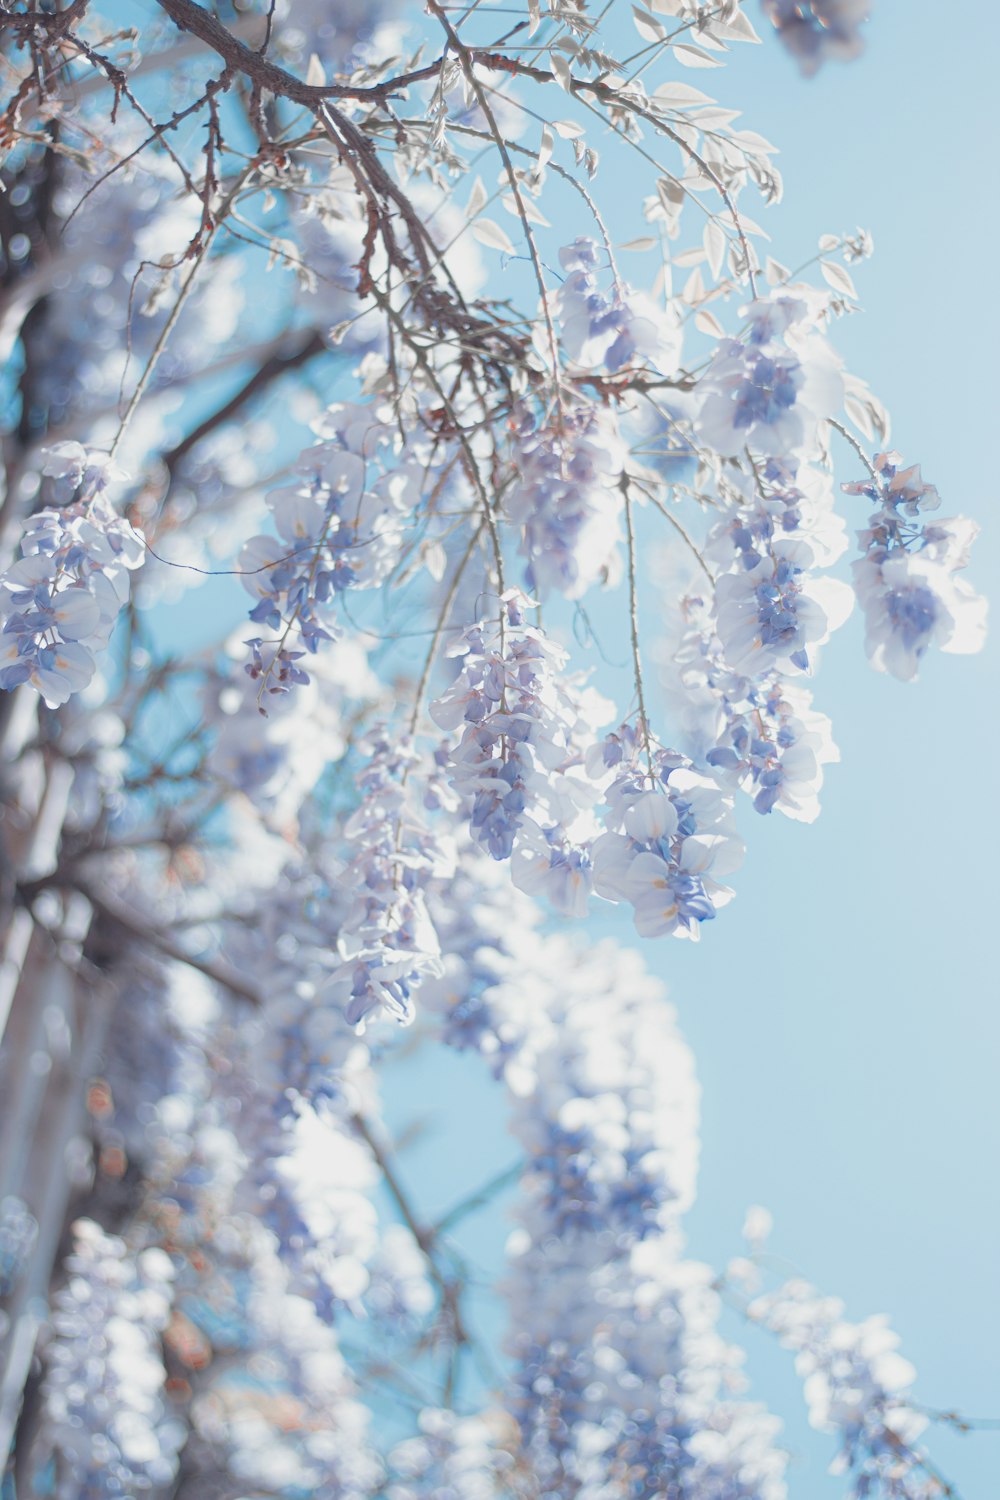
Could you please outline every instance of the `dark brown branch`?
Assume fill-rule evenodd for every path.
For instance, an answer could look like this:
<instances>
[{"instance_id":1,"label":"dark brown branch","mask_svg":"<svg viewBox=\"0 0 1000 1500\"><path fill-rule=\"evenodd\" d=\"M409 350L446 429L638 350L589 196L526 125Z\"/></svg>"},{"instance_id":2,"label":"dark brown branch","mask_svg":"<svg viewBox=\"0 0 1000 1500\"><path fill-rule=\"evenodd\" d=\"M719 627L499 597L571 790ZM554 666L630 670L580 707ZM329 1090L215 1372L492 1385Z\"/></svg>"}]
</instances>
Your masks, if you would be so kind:
<instances>
[{"instance_id":1,"label":"dark brown branch","mask_svg":"<svg viewBox=\"0 0 1000 1500\"><path fill-rule=\"evenodd\" d=\"M158 952L163 956L195 970L227 990L236 997L259 1008L262 1003L262 996L236 969L223 960L199 958L186 950L167 932L148 923L143 915L110 894L100 894L88 884L77 882L73 885L88 901L97 915L142 944ZM54 884L52 878L38 883L26 883L20 887L21 895L30 908L33 896L40 888Z\"/></svg>"},{"instance_id":2,"label":"dark brown branch","mask_svg":"<svg viewBox=\"0 0 1000 1500\"><path fill-rule=\"evenodd\" d=\"M338 98L379 101L393 96L412 84L436 77L442 65L443 58L409 73L388 79L381 83L364 87L347 84L309 85L239 40L216 19L193 0L157 0L160 5L180 29L188 31L197 36L222 57L229 68L242 72L252 80L256 87L314 109L329 100Z\"/></svg>"},{"instance_id":3,"label":"dark brown branch","mask_svg":"<svg viewBox=\"0 0 1000 1500\"><path fill-rule=\"evenodd\" d=\"M189 452L214 431L234 416L247 404L285 374L299 368L325 349L324 339L318 330L309 331L296 349L286 352L278 352L271 355L227 401L206 417L173 448L164 454L163 461L171 477Z\"/></svg>"}]
</instances>

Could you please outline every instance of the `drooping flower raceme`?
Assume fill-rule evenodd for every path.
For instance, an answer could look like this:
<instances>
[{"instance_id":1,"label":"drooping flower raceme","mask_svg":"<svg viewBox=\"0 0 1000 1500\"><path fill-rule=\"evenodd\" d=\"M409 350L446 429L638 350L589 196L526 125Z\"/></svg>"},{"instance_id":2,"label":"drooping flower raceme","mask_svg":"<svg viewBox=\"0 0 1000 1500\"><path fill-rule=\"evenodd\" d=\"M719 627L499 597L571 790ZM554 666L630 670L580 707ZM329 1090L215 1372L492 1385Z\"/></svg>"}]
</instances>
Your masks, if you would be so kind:
<instances>
[{"instance_id":1,"label":"drooping flower raceme","mask_svg":"<svg viewBox=\"0 0 1000 1500\"><path fill-rule=\"evenodd\" d=\"M543 936L515 921L504 926L510 952L506 975L483 991L479 1048L500 1063L512 1096L513 1130L527 1158L506 1286L510 1309L509 1351L516 1363L507 1402L520 1431L522 1451L540 1492L589 1500L626 1492L643 1497L666 1492L742 1500L783 1500L783 1455L771 1445L777 1424L760 1407L737 1401L738 1357L715 1332L718 1305L708 1268L684 1260L677 1220L693 1196L697 1151L697 1088L688 1054L660 988L638 959L609 943L591 946Z\"/></svg>"},{"instance_id":2,"label":"drooping flower raceme","mask_svg":"<svg viewBox=\"0 0 1000 1500\"><path fill-rule=\"evenodd\" d=\"M330 983L342 999L349 1024L358 1025L383 1012L404 1024L413 1020L413 994L424 976L441 973L440 946L426 906L425 889L431 877L446 878L453 866L453 851L448 841L432 835L414 804L408 773L418 759L409 737L383 729L371 738L371 757L357 778L363 799L344 829L353 854L341 878L351 901L341 926L338 947L341 963Z\"/></svg>"},{"instance_id":3,"label":"drooping flower raceme","mask_svg":"<svg viewBox=\"0 0 1000 1500\"><path fill-rule=\"evenodd\" d=\"M854 586L865 613L867 653L875 669L912 681L927 650L934 644L946 652L964 654L979 651L985 639L986 603L957 573L968 564L970 547L979 530L975 523L963 517L943 519L931 524L919 522L921 512L936 509L940 501L936 488L923 482L918 465L902 469L900 456L893 451L875 454L871 479L843 485L845 492L862 495L880 505L859 537L864 555L854 563Z\"/></svg>"},{"instance_id":4,"label":"drooping flower raceme","mask_svg":"<svg viewBox=\"0 0 1000 1500\"><path fill-rule=\"evenodd\" d=\"M741 455L748 446L757 455L785 460L810 458L818 447L819 423L839 409L844 395L839 362L824 337L816 330L825 299L808 287L796 286L759 299L744 310L748 325L744 339L727 339L720 345L698 387L704 399L697 420L699 439L725 457Z\"/></svg>"},{"instance_id":5,"label":"drooping flower raceme","mask_svg":"<svg viewBox=\"0 0 1000 1500\"><path fill-rule=\"evenodd\" d=\"M849 60L859 55L863 48L861 28L871 14L871 0L763 0L764 9L783 44L798 61L802 72L807 76L814 74L826 59Z\"/></svg>"},{"instance_id":6,"label":"drooping flower raceme","mask_svg":"<svg viewBox=\"0 0 1000 1500\"><path fill-rule=\"evenodd\" d=\"M588 836L594 830L590 813L599 793L583 767L583 748L597 726L608 718L608 704L560 674L567 654L540 630L525 623L524 612L533 605L519 590L509 590L499 602L499 613L466 631L455 653L463 656L462 669L446 693L431 706L434 721L445 730L464 729L450 756L451 783L469 809L471 835L497 861L516 855L515 877L539 894L544 892L561 910L579 914L585 909L591 881Z\"/></svg>"},{"instance_id":7,"label":"drooping flower raceme","mask_svg":"<svg viewBox=\"0 0 1000 1500\"><path fill-rule=\"evenodd\" d=\"M26 1265L37 1239L38 1227L34 1217L20 1197L9 1195L0 1200L0 1298L6 1298L13 1289ZM5 1334L8 1326L5 1315L0 1312L0 1335Z\"/></svg>"},{"instance_id":8,"label":"drooping flower raceme","mask_svg":"<svg viewBox=\"0 0 1000 1500\"><path fill-rule=\"evenodd\" d=\"M132 1255L121 1240L106 1234L90 1220L75 1225L75 1249L67 1263L70 1279L57 1298L53 1318L44 1403L44 1422L49 1441L61 1456L58 1500L106 1500L164 1486L172 1479L185 1433L185 1424L170 1419L163 1398L165 1374L159 1339L170 1315L174 1271L169 1257L157 1248Z\"/></svg>"},{"instance_id":9,"label":"drooping flower raceme","mask_svg":"<svg viewBox=\"0 0 1000 1500\"><path fill-rule=\"evenodd\" d=\"M260 692L285 692L293 683L309 681L296 646L315 654L321 642L337 634L330 607L348 589L368 589L382 583L399 557L401 539L417 505L426 470L414 455L401 452L397 431L377 406L343 406L332 407L314 426L325 441L304 451L298 462L296 482L272 493L268 500L278 536L256 535L246 543L239 559L245 587L258 601L250 612L251 621L275 633L273 638L254 637L249 674L260 683Z\"/></svg>"},{"instance_id":10,"label":"drooping flower raceme","mask_svg":"<svg viewBox=\"0 0 1000 1500\"><path fill-rule=\"evenodd\" d=\"M498 1428L502 1430L502 1419L498 1413L461 1417L449 1408L426 1408L419 1414L417 1435L405 1440L394 1448L390 1456L391 1481L386 1491L388 1500L425 1500L429 1495L441 1500L496 1500L507 1491L501 1482L514 1463L513 1456L497 1443Z\"/></svg>"},{"instance_id":11,"label":"drooping flower raceme","mask_svg":"<svg viewBox=\"0 0 1000 1500\"><path fill-rule=\"evenodd\" d=\"M747 496L737 491L730 513L710 530L705 555L728 568L716 578L716 631L728 664L738 671L754 676L774 670L786 673L811 669L814 653L847 618L854 604L850 588L838 580L816 575L815 569L835 561L846 545L842 526L833 514L828 485L816 470L803 470L800 484L796 465L769 460L758 466L752 462L754 471Z\"/></svg>"},{"instance_id":12,"label":"drooping flower raceme","mask_svg":"<svg viewBox=\"0 0 1000 1500\"><path fill-rule=\"evenodd\" d=\"M728 667L718 638L713 635L706 611L691 603L692 624L681 640L668 669L668 686L676 686L693 757L727 784L741 787L753 800L754 809L763 815L775 810L796 821L811 822L818 816L824 766L840 759L829 718L812 707L811 695L801 683L775 671L752 679Z\"/></svg>"},{"instance_id":13,"label":"drooping flower raceme","mask_svg":"<svg viewBox=\"0 0 1000 1500\"><path fill-rule=\"evenodd\" d=\"M620 546L623 499L619 481L625 465L625 452L612 411L596 404L576 402L540 422L528 408L522 408L514 420L511 447L513 477L504 494L504 511L521 530L520 552L527 559L526 582L528 589L543 599L553 590L572 600L582 597L595 583L616 584L621 574Z\"/></svg>"},{"instance_id":14,"label":"drooping flower raceme","mask_svg":"<svg viewBox=\"0 0 1000 1500\"><path fill-rule=\"evenodd\" d=\"M912 1365L897 1353L899 1339L881 1315L857 1324L844 1320L841 1300L822 1296L805 1281L794 1280L749 1302L747 1316L772 1331L784 1346L796 1352L796 1370L803 1380L811 1425L822 1431L836 1433L841 1445L830 1471L851 1474L854 1499L883 1494L903 1500L937 1500L944 1492L916 1444L928 1420L909 1403L906 1392L916 1376Z\"/></svg>"},{"instance_id":15,"label":"drooping flower raceme","mask_svg":"<svg viewBox=\"0 0 1000 1500\"><path fill-rule=\"evenodd\" d=\"M808 548L811 566L828 567L842 557L848 546L846 522L835 512L830 473L813 465L771 458L754 464L752 474L728 475L723 496L725 507L722 517L709 529L704 548L704 557L727 571L736 566L750 573L759 565Z\"/></svg>"},{"instance_id":16,"label":"drooping flower raceme","mask_svg":"<svg viewBox=\"0 0 1000 1500\"><path fill-rule=\"evenodd\" d=\"M0 688L10 690L28 682L54 707L87 685L96 669L95 653L105 648L119 613L129 596L129 572L142 564L145 554L143 537L114 511L106 492L112 483L125 477L108 455L68 441L49 450L44 471L69 498L67 505L42 509L28 519L21 537L22 556L0 578Z\"/></svg>"},{"instance_id":17,"label":"drooping flower raceme","mask_svg":"<svg viewBox=\"0 0 1000 1500\"><path fill-rule=\"evenodd\" d=\"M567 274L554 302L561 346L573 365L594 369L602 368L612 373L645 368L667 376L677 370L681 346L681 324L674 310L658 307L647 295L635 293L616 279L610 297L599 290L595 273L602 259L598 245L591 239L581 237L560 251L560 261Z\"/></svg>"},{"instance_id":18,"label":"drooping flower raceme","mask_svg":"<svg viewBox=\"0 0 1000 1500\"><path fill-rule=\"evenodd\" d=\"M697 770L688 758L673 750L647 748L640 733L625 725L591 753L590 766L595 773L602 763L613 775L606 794L605 831L593 848L595 890L608 900L632 904L636 929L645 937L668 935L698 939L702 922L713 919L734 893L719 880L734 871L742 861L743 846L735 832L732 797L713 776Z\"/></svg>"}]
</instances>

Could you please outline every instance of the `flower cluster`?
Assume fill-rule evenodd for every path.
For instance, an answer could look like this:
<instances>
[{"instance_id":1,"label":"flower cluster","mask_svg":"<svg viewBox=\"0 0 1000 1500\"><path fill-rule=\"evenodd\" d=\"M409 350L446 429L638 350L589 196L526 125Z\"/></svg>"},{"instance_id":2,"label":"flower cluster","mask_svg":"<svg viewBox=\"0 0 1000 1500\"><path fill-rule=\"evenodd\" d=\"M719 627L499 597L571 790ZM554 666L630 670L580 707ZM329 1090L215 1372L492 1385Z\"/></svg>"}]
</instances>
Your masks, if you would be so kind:
<instances>
[{"instance_id":1,"label":"flower cluster","mask_svg":"<svg viewBox=\"0 0 1000 1500\"><path fill-rule=\"evenodd\" d=\"M699 387L704 396L697 420L700 440L723 456L741 455L748 447L761 456L787 460L810 457L817 449L819 423L839 408L844 390L839 362L816 327L825 300L805 286L774 292L770 298L759 299L744 310L748 324L745 339L727 339L720 344Z\"/></svg>"},{"instance_id":2,"label":"flower cluster","mask_svg":"<svg viewBox=\"0 0 1000 1500\"><path fill-rule=\"evenodd\" d=\"M372 588L383 582L398 560L403 531L412 521L424 468L399 453L393 430L379 410L362 406L337 406L314 425L325 441L303 451L296 466L297 482L274 491L268 499L278 536L256 535L246 543L239 557L244 586L258 601L250 612L251 621L277 633L276 642L254 637L249 675L260 682L260 692L284 692L294 683L308 681L308 676L297 663L302 655L288 645L298 643L311 654L336 632L328 614L336 598L347 590ZM381 457L384 470L369 482L367 467Z\"/></svg>"},{"instance_id":3,"label":"flower cluster","mask_svg":"<svg viewBox=\"0 0 1000 1500\"><path fill-rule=\"evenodd\" d=\"M310 666L309 681L299 692L274 697L267 715L261 715L253 685L240 673L235 680L229 674L206 686L203 714L216 732L208 760L209 771L227 786L243 793L281 825L292 819L326 767L340 759L347 749L347 724L358 703L375 701L379 688L362 645L353 639L337 641ZM232 656L243 652L242 634L229 643ZM259 647L262 676L266 659Z\"/></svg>"},{"instance_id":4,"label":"flower cluster","mask_svg":"<svg viewBox=\"0 0 1000 1500\"><path fill-rule=\"evenodd\" d=\"M752 797L755 810L763 815L775 810L796 821L811 822L818 816L824 765L840 760L829 718L812 707L811 695L802 684L774 671L752 679L736 672L726 664L721 645L701 611L702 620L687 631L673 656L670 671L678 686L695 760L709 767L725 783L739 787Z\"/></svg>"},{"instance_id":5,"label":"flower cluster","mask_svg":"<svg viewBox=\"0 0 1000 1500\"><path fill-rule=\"evenodd\" d=\"M481 992L480 1051L498 1062L512 1097L513 1129L527 1159L507 1281L514 1376L507 1402L520 1430L521 1452L542 1492L598 1500L628 1483L630 1494L651 1495L669 1484L686 1494L724 1495L735 1500L782 1500L783 1456L771 1446L776 1423L758 1407L732 1399L738 1360L714 1330L719 1307L708 1268L682 1260L678 1219L693 1197L697 1152L697 1090L689 1053L678 1035L660 987L637 958L608 943L593 947L542 937L511 912L495 977Z\"/></svg>"},{"instance_id":6,"label":"flower cluster","mask_svg":"<svg viewBox=\"0 0 1000 1500\"><path fill-rule=\"evenodd\" d=\"M237 1485L236 1493L261 1492L284 1497L316 1496L318 1500L367 1500L378 1485L380 1465L368 1443L369 1412L359 1401L333 1327L321 1318L308 1300L291 1292L272 1238L255 1222L232 1216L221 1218L211 1259L192 1245L195 1280L175 1337L178 1350L196 1368L207 1367L191 1405L193 1433L186 1456L187 1467L209 1487L222 1467Z\"/></svg>"},{"instance_id":7,"label":"flower cluster","mask_svg":"<svg viewBox=\"0 0 1000 1500\"><path fill-rule=\"evenodd\" d=\"M498 1430L502 1425L496 1413L461 1417L448 1408L424 1408L418 1419L418 1435L398 1444L390 1455L391 1482L386 1492L389 1500L421 1500L430 1495L446 1500L493 1500L505 1491L501 1489L503 1475L511 1468L512 1458L497 1444Z\"/></svg>"},{"instance_id":8,"label":"flower cluster","mask_svg":"<svg viewBox=\"0 0 1000 1500\"><path fill-rule=\"evenodd\" d=\"M588 812L597 798L597 787L584 773L582 745L607 717L605 701L559 676L567 655L538 628L525 623L524 612L533 606L519 590L510 590L499 600L499 615L467 630L455 652L463 657L462 669L448 690L430 709L436 723L446 731L465 726L451 756L451 783L470 810L471 836L497 861L518 855L517 869L535 890L543 891L564 911L584 910L589 889L589 860L576 835L582 824L589 832Z\"/></svg>"},{"instance_id":9,"label":"flower cluster","mask_svg":"<svg viewBox=\"0 0 1000 1500\"><path fill-rule=\"evenodd\" d=\"M803 1380L811 1424L820 1431L837 1433L841 1447L831 1471L852 1473L852 1498L886 1493L904 1500L932 1500L943 1493L938 1480L927 1467L924 1454L915 1445L928 1420L908 1403L906 1392L916 1376L913 1367L896 1352L900 1341L880 1315L856 1325L844 1319L842 1301L820 1295L806 1282L793 1279L775 1291L758 1296L747 1306L747 1317L772 1331L784 1346L796 1352L796 1370Z\"/></svg>"},{"instance_id":10,"label":"flower cluster","mask_svg":"<svg viewBox=\"0 0 1000 1500\"><path fill-rule=\"evenodd\" d=\"M918 520L922 512L936 509L940 502L936 488L923 482L918 465L903 469L899 453L882 451L874 456L871 479L843 485L845 492L864 496L880 506L859 536L863 554L854 564L854 586L865 613L867 653L875 668L907 681L915 678L922 658L932 644L949 653L972 653L981 649L985 637L986 603L957 573L968 564L970 547L979 530L975 523L961 516L926 524Z\"/></svg>"},{"instance_id":11,"label":"flower cluster","mask_svg":"<svg viewBox=\"0 0 1000 1500\"><path fill-rule=\"evenodd\" d=\"M453 853L447 841L436 840L427 829L408 792L407 780L417 758L409 738L383 729L372 736L370 758L357 778L362 800L344 828L352 856L341 878L351 900L337 940L341 962L330 983L343 998L349 1024L362 1025L370 1015L384 1012L405 1024L413 1019L412 995L425 976L440 973L441 961L438 939L426 908L425 889L429 879L446 877L453 865Z\"/></svg>"},{"instance_id":12,"label":"flower cluster","mask_svg":"<svg viewBox=\"0 0 1000 1500\"><path fill-rule=\"evenodd\" d=\"M666 376L677 370L681 345L680 322L672 306L667 310L657 307L651 299L622 285L617 278L610 298L599 290L594 272L602 260L598 245L591 239L579 238L560 251L560 261L567 274L556 299L561 347L574 365L613 372L646 368Z\"/></svg>"},{"instance_id":13,"label":"flower cluster","mask_svg":"<svg viewBox=\"0 0 1000 1500\"><path fill-rule=\"evenodd\" d=\"M0 1299L8 1296L15 1286L29 1258L37 1238L38 1228L36 1220L22 1200L14 1195L9 1195L0 1200ZM3 1315L0 1313L0 1333L5 1332Z\"/></svg>"},{"instance_id":14,"label":"flower cluster","mask_svg":"<svg viewBox=\"0 0 1000 1500\"><path fill-rule=\"evenodd\" d=\"M702 922L712 919L734 893L717 879L733 872L742 861L743 847L734 830L732 797L712 776L698 771L688 758L675 751L647 746L642 735L625 725L591 752L590 762L595 773L601 764L613 773L607 798L606 830L593 844L594 889L608 900L632 904L637 932L646 937L668 935L698 939Z\"/></svg>"},{"instance_id":15,"label":"flower cluster","mask_svg":"<svg viewBox=\"0 0 1000 1500\"><path fill-rule=\"evenodd\" d=\"M82 1220L75 1227L75 1249L67 1263L69 1282L57 1296L48 1353L44 1419L49 1440L60 1455L58 1500L105 1500L168 1484L176 1470L177 1452L184 1440L185 1426L166 1415L163 1397L165 1377L159 1338L170 1316L174 1270L170 1258L157 1248L132 1255L121 1240L106 1234L92 1221Z\"/></svg>"},{"instance_id":16,"label":"flower cluster","mask_svg":"<svg viewBox=\"0 0 1000 1500\"><path fill-rule=\"evenodd\" d=\"M826 478L812 468L797 474L798 466L770 459L758 467L753 463L748 495L737 489L727 515L710 530L705 555L726 569L717 576L715 593L716 629L727 662L738 671L756 675L776 670L783 673L810 670L815 652L846 619L854 605L850 588L837 580L815 575L814 568L832 563L846 547L843 524L833 514Z\"/></svg>"},{"instance_id":17,"label":"flower cluster","mask_svg":"<svg viewBox=\"0 0 1000 1500\"><path fill-rule=\"evenodd\" d=\"M0 578L0 689L10 690L29 682L51 706L57 706L88 684L96 668L95 652L105 648L119 613L129 596L129 573L143 563L145 552L142 536L114 511L105 490L124 476L107 455L68 441L51 448L43 471L56 481L56 489L67 496L67 504L38 511L26 522L21 539L22 556Z\"/></svg>"},{"instance_id":18,"label":"flower cluster","mask_svg":"<svg viewBox=\"0 0 1000 1500\"><path fill-rule=\"evenodd\" d=\"M582 597L595 583L614 584L622 574L619 550L623 501L619 482L625 463L625 451L612 412L590 403L567 404L554 418L541 422L525 407L514 418L511 448L512 480L504 495L504 510L521 532L520 551L527 560L526 581L528 589L545 599L552 589L573 600Z\"/></svg>"},{"instance_id":19,"label":"flower cluster","mask_svg":"<svg viewBox=\"0 0 1000 1500\"><path fill-rule=\"evenodd\" d=\"M863 48L862 26L870 18L871 0L763 0L765 11L783 44L798 61L802 72L807 76L814 74L826 59L849 60L859 55Z\"/></svg>"}]
</instances>

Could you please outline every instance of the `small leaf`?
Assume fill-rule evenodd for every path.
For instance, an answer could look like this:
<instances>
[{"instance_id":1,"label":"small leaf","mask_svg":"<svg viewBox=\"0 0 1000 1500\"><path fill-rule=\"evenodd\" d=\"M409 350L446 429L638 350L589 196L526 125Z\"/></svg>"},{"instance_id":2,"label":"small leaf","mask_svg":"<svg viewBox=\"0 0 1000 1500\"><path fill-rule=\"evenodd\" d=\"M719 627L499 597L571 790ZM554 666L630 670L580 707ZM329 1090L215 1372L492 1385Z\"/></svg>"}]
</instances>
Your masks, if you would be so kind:
<instances>
[{"instance_id":1,"label":"small leaf","mask_svg":"<svg viewBox=\"0 0 1000 1500\"><path fill-rule=\"evenodd\" d=\"M828 285L850 297L857 299L857 293L852 278L845 268L837 263L823 259L820 263L822 274Z\"/></svg>"},{"instance_id":2,"label":"small leaf","mask_svg":"<svg viewBox=\"0 0 1000 1500\"><path fill-rule=\"evenodd\" d=\"M488 200L488 195L480 177L477 176L472 186L468 203L465 210L468 218L473 219L482 211Z\"/></svg>"},{"instance_id":3,"label":"small leaf","mask_svg":"<svg viewBox=\"0 0 1000 1500\"><path fill-rule=\"evenodd\" d=\"M718 278L724 261L727 243L727 238L724 231L715 219L711 219L706 224L703 235L703 244L713 277Z\"/></svg>"},{"instance_id":4,"label":"small leaf","mask_svg":"<svg viewBox=\"0 0 1000 1500\"><path fill-rule=\"evenodd\" d=\"M515 248L506 232L500 225L489 219L478 218L471 225L471 230L475 239L482 244L509 254L515 254Z\"/></svg>"},{"instance_id":5,"label":"small leaf","mask_svg":"<svg viewBox=\"0 0 1000 1500\"><path fill-rule=\"evenodd\" d=\"M546 227L551 227L550 223L528 197L522 193L520 205L513 194L504 194L501 200L503 207L515 217L520 219L522 215L530 223L534 223Z\"/></svg>"},{"instance_id":6,"label":"small leaf","mask_svg":"<svg viewBox=\"0 0 1000 1500\"><path fill-rule=\"evenodd\" d=\"M432 578L436 582L440 582L444 576L447 564L447 555L443 546L439 541L433 541L425 544L422 550L422 559L425 567Z\"/></svg>"},{"instance_id":7,"label":"small leaf","mask_svg":"<svg viewBox=\"0 0 1000 1500\"><path fill-rule=\"evenodd\" d=\"M658 85L654 92L653 98L671 107L683 107L687 105L706 104L714 104L716 101L692 86L682 82L672 81Z\"/></svg>"},{"instance_id":8,"label":"small leaf","mask_svg":"<svg viewBox=\"0 0 1000 1500\"><path fill-rule=\"evenodd\" d=\"M584 135L585 131L583 126L573 121L561 120L552 122L552 127L561 138L568 139L573 139Z\"/></svg>"},{"instance_id":9,"label":"small leaf","mask_svg":"<svg viewBox=\"0 0 1000 1500\"><path fill-rule=\"evenodd\" d=\"M699 264L705 260L705 252L703 248L692 248L681 252L672 257L672 263L679 267L686 267Z\"/></svg>"},{"instance_id":10,"label":"small leaf","mask_svg":"<svg viewBox=\"0 0 1000 1500\"><path fill-rule=\"evenodd\" d=\"M325 70L319 56L314 52L310 55L307 67L305 81L308 86L315 87L323 87L327 81Z\"/></svg>"},{"instance_id":11,"label":"small leaf","mask_svg":"<svg viewBox=\"0 0 1000 1500\"><path fill-rule=\"evenodd\" d=\"M541 141L537 159L539 169L543 169L552 157L554 145L554 138L551 130L547 125L542 128Z\"/></svg>"},{"instance_id":12,"label":"small leaf","mask_svg":"<svg viewBox=\"0 0 1000 1500\"><path fill-rule=\"evenodd\" d=\"M620 250L642 252L655 248L658 243L657 238L650 236L644 236L619 244L616 248Z\"/></svg>"},{"instance_id":13,"label":"small leaf","mask_svg":"<svg viewBox=\"0 0 1000 1500\"><path fill-rule=\"evenodd\" d=\"M723 338L725 330L710 310L703 308L696 313L694 319L695 325L699 330L716 338Z\"/></svg>"},{"instance_id":14,"label":"small leaf","mask_svg":"<svg viewBox=\"0 0 1000 1500\"><path fill-rule=\"evenodd\" d=\"M696 305L704 299L705 293L704 279L699 265L692 271L685 284L682 295L683 300L690 306Z\"/></svg>"},{"instance_id":15,"label":"small leaf","mask_svg":"<svg viewBox=\"0 0 1000 1500\"><path fill-rule=\"evenodd\" d=\"M668 33L663 24L637 5L632 6L635 29L643 40L653 43L664 40Z\"/></svg>"},{"instance_id":16,"label":"small leaf","mask_svg":"<svg viewBox=\"0 0 1000 1500\"><path fill-rule=\"evenodd\" d=\"M750 43L760 43L761 39L748 18L742 11L738 10L726 20L719 19L713 22L713 27L717 34L730 40L743 41Z\"/></svg>"},{"instance_id":17,"label":"small leaf","mask_svg":"<svg viewBox=\"0 0 1000 1500\"><path fill-rule=\"evenodd\" d=\"M571 92L573 80L571 69L566 59L557 53L552 53L550 59L552 71L558 84L567 92Z\"/></svg>"},{"instance_id":18,"label":"small leaf","mask_svg":"<svg viewBox=\"0 0 1000 1500\"><path fill-rule=\"evenodd\" d=\"M854 425L870 440L874 438L874 429L867 405L849 395L844 398L844 406L845 412Z\"/></svg>"},{"instance_id":19,"label":"small leaf","mask_svg":"<svg viewBox=\"0 0 1000 1500\"><path fill-rule=\"evenodd\" d=\"M695 68L701 68L718 67L723 65L722 59L713 56L702 48L682 43L675 43L672 50L678 61L685 66Z\"/></svg>"},{"instance_id":20,"label":"small leaf","mask_svg":"<svg viewBox=\"0 0 1000 1500\"><path fill-rule=\"evenodd\" d=\"M734 144L749 152L764 155L776 154L779 149L773 145L763 136L753 130L742 130L737 132L733 132L730 137Z\"/></svg>"}]
</instances>

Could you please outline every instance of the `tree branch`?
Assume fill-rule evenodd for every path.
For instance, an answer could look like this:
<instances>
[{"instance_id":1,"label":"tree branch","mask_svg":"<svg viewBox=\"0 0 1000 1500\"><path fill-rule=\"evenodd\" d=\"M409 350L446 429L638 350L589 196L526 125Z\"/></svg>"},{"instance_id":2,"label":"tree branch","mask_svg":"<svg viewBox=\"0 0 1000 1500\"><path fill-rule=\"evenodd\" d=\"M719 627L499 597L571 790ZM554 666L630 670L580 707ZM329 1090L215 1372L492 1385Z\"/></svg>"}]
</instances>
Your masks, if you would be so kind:
<instances>
[{"instance_id":1,"label":"tree branch","mask_svg":"<svg viewBox=\"0 0 1000 1500\"><path fill-rule=\"evenodd\" d=\"M308 332L297 348L286 352L277 352L268 357L239 389L222 405L206 417L173 448L163 455L163 461L171 476L188 453L214 431L235 415L249 402L285 374L302 366L325 349L325 341L317 329Z\"/></svg>"},{"instance_id":2,"label":"tree branch","mask_svg":"<svg viewBox=\"0 0 1000 1500\"><path fill-rule=\"evenodd\" d=\"M338 98L380 101L398 93L413 83L436 77L443 63L441 59L409 73L388 79L379 84L362 87L348 84L308 85L259 52L251 49L193 0L157 0L179 28L196 35L224 59L228 67L243 73L259 88L314 109L329 100Z\"/></svg>"}]
</instances>

